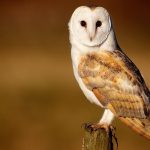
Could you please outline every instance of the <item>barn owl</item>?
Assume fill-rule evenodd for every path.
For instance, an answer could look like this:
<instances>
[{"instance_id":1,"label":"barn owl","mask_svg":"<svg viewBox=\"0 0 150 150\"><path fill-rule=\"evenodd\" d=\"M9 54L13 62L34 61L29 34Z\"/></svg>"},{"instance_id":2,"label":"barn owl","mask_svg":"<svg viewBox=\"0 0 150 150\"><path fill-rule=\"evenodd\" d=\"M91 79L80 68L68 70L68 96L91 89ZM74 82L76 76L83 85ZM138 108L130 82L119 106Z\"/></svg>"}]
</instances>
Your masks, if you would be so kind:
<instances>
[{"instance_id":1,"label":"barn owl","mask_svg":"<svg viewBox=\"0 0 150 150\"><path fill-rule=\"evenodd\" d=\"M114 31L110 15L106 9L102 7L93 7L81 6L76 9L73 13L69 22L70 42L72 47L71 49L71 53L74 75L81 89L89 101L96 104L104 109L104 113L101 119L97 124L100 127L108 127L111 125L114 118L118 118L135 131L150 140L150 92L145 83L143 78L140 73L138 69L135 65L121 49L118 45Z\"/></svg>"}]
</instances>

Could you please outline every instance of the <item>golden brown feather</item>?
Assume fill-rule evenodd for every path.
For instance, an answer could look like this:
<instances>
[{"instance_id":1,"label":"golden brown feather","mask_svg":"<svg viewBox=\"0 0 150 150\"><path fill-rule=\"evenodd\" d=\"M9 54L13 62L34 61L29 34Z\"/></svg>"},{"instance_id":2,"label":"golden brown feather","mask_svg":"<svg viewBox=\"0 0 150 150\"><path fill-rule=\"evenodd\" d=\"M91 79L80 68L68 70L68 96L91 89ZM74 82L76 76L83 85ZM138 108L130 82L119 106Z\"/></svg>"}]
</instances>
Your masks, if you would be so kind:
<instances>
[{"instance_id":1,"label":"golden brown feather","mask_svg":"<svg viewBox=\"0 0 150 150\"><path fill-rule=\"evenodd\" d=\"M149 99L150 97L150 93L138 69L126 55L122 51L116 50L112 52L108 51L95 52L82 56L78 69L79 74L87 88L91 90L95 95L102 105L106 108L110 109L118 118L129 126L137 132L150 140L150 103Z\"/></svg>"}]
</instances>

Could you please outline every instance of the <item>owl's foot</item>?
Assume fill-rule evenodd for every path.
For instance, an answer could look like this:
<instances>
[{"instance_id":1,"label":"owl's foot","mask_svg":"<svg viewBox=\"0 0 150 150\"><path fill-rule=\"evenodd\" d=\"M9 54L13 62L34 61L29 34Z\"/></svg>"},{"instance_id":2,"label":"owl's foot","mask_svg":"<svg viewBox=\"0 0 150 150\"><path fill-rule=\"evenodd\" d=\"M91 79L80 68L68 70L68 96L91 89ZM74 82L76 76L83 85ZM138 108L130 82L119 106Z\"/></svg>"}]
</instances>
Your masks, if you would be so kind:
<instances>
[{"instance_id":1,"label":"owl's foot","mask_svg":"<svg viewBox=\"0 0 150 150\"><path fill-rule=\"evenodd\" d=\"M99 123L95 124L97 123L93 124L88 123L90 124L85 124L85 128L92 130L90 131L95 131L99 129L104 129L108 134L110 130L113 131L116 129L111 125L109 125L105 123L101 124Z\"/></svg>"}]
</instances>

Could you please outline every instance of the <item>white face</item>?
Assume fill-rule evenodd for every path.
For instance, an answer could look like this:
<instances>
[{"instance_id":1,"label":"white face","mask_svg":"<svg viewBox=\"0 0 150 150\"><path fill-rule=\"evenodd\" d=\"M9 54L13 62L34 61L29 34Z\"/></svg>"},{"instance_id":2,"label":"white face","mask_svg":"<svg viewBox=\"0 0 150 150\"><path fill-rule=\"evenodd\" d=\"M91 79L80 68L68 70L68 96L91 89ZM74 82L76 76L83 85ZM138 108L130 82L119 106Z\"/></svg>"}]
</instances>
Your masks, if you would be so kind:
<instances>
[{"instance_id":1,"label":"white face","mask_svg":"<svg viewBox=\"0 0 150 150\"><path fill-rule=\"evenodd\" d=\"M75 38L78 42L86 46L97 46L103 43L107 38L110 32L111 28L111 24L110 17L108 13L105 8L100 7L92 8L94 9L85 6L81 6L75 10L70 20L69 24L70 34L71 38Z\"/></svg>"}]
</instances>

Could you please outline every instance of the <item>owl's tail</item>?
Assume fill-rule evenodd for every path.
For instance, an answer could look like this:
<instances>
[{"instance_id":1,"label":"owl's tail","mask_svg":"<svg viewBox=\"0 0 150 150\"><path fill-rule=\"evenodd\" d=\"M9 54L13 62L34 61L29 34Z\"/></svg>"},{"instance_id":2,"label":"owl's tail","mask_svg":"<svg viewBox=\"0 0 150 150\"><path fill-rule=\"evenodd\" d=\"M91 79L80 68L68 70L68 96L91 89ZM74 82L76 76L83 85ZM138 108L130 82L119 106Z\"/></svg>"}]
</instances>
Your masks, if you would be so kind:
<instances>
[{"instance_id":1,"label":"owl's tail","mask_svg":"<svg viewBox=\"0 0 150 150\"><path fill-rule=\"evenodd\" d=\"M138 133L142 136L148 139L149 141L150 139L150 120L146 119L142 119L132 118L125 117L127 118L121 117L118 118L128 126L134 130L134 131Z\"/></svg>"}]
</instances>

